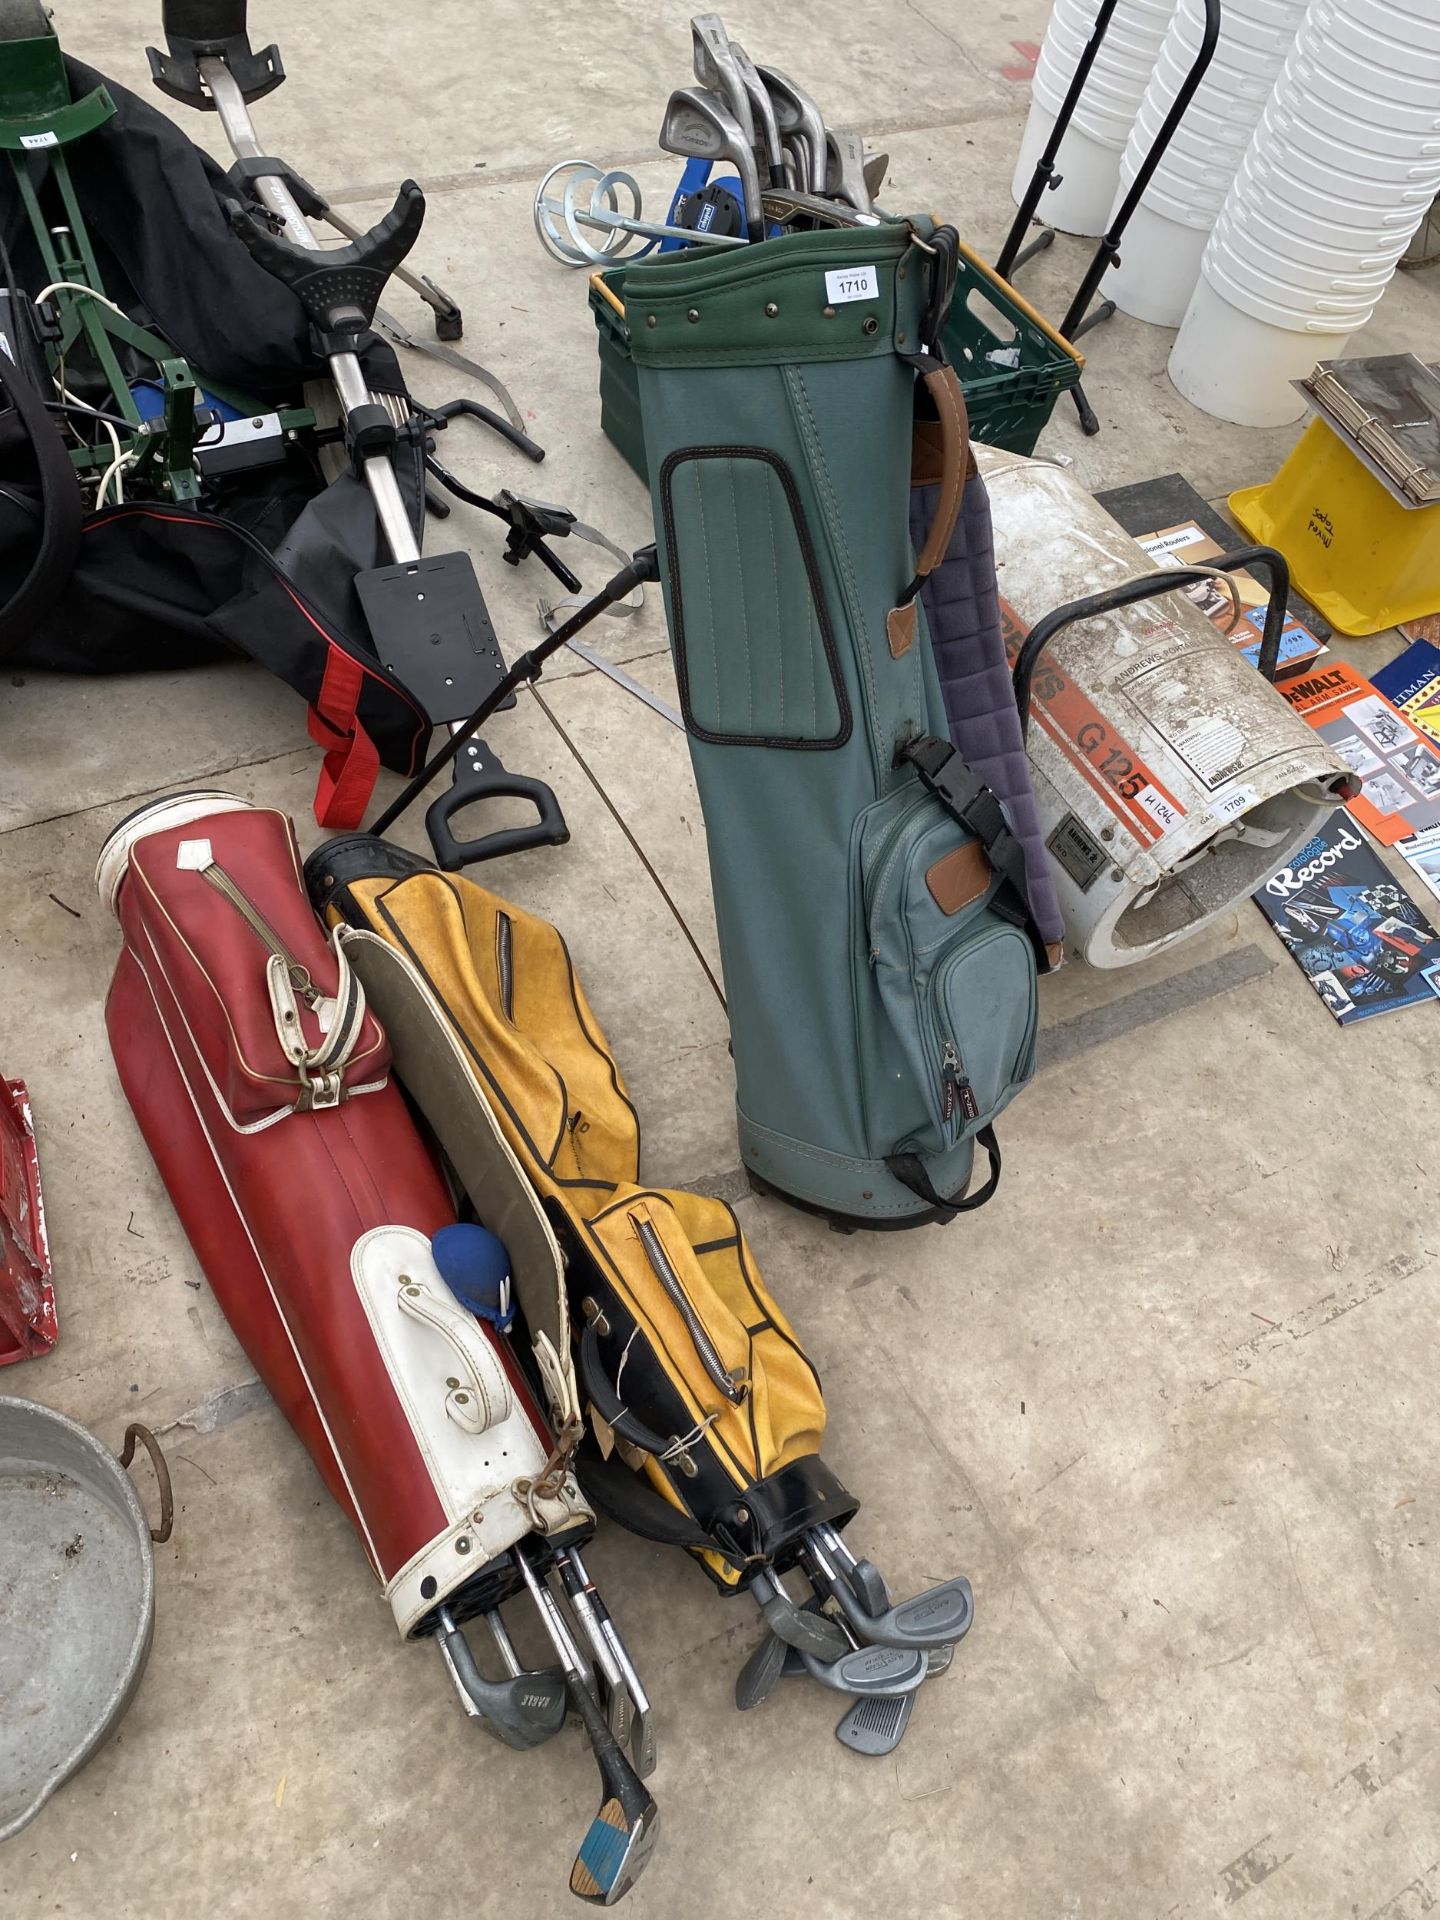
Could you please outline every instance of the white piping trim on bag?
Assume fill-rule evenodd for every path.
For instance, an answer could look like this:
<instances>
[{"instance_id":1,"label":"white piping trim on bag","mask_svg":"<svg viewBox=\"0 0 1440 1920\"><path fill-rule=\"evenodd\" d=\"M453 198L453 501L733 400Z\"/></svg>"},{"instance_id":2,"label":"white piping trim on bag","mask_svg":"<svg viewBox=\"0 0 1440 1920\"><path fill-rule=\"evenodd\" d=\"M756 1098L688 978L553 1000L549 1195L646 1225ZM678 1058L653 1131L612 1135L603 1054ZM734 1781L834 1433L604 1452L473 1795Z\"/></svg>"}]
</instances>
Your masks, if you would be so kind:
<instances>
[{"instance_id":1,"label":"white piping trim on bag","mask_svg":"<svg viewBox=\"0 0 1440 1920\"><path fill-rule=\"evenodd\" d=\"M143 963L131 950L157 1014L157 1018L188 1098L212 1156L212 1160L226 1190L256 1262L264 1276L267 1288L330 1448L334 1462L349 1495L363 1538L367 1554L377 1578L384 1584L386 1578L359 1499L352 1483L274 1287L229 1180L169 1032L152 983Z\"/></svg>"}]
</instances>

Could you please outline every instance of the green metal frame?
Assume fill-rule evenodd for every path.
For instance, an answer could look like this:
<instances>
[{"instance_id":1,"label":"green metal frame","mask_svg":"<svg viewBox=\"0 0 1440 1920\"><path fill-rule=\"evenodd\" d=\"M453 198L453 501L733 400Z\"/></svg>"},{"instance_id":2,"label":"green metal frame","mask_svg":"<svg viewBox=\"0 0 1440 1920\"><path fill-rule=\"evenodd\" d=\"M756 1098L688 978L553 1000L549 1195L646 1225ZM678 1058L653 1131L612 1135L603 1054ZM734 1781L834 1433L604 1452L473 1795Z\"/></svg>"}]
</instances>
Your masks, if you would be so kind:
<instances>
[{"instance_id":1,"label":"green metal frame","mask_svg":"<svg viewBox=\"0 0 1440 1920\"><path fill-rule=\"evenodd\" d=\"M197 499L201 488L195 467L197 394L203 391L241 412L259 416L266 406L233 388L197 376L169 342L134 322L106 299L101 275L63 148L106 123L118 110L104 85L72 101L58 37L52 33L30 40L6 42L0 52L0 151L5 151L42 261L59 321L59 337L45 348L52 373L62 377L66 358L83 339L110 388L110 409L131 424L130 437L121 436L121 451L137 455L131 473L151 489L180 502ZM164 395L163 417L147 421L140 412L116 351L117 341L156 363ZM64 225L48 225L32 171L31 154L42 154L65 214ZM78 472L104 471L114 460L112 447L74 449L70 455ZM314 424L314 414L305 408L281 411L281 426L292 432Z\"/></svg>"}]
</instances>

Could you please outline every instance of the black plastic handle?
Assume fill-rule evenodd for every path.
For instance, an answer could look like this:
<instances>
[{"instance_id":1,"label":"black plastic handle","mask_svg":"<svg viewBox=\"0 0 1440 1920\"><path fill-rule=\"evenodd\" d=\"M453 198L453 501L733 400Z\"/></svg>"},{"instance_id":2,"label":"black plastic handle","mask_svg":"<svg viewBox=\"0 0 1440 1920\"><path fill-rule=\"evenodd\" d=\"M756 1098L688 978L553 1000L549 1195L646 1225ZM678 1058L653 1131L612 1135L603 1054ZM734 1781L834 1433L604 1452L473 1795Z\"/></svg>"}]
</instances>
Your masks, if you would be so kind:
<instances>
[{"instance_id":1,"label":"black plastic handle","mask_svg":"<svg viewBox=\"0 0 1440 1920\"><path fill-rule=\"evenodd\" d=\"M569 840L569 830L554 791L541 779L509 773L497 757L478 739L472 739L455 763L456 770L451 787L427 808L426 827L438 865L445 871L457 871L469 865L534 848L563 844ZM531 825L500 829L472 840L457 840L451 830L451 819L468 806L495 798L517 798L534 805L538 819Z\"/></svg>"},{"instance_id":2,"label":"black plastic handle","mask_svg":"<svg viewBox=\"0 0 1440 1920\"><path fill-rule=\"evenodd\" d=\"M581 1337L579 1352L579 1376L586 1395L596 1411L615 1433L631 1445L650 1455L660 1456L670 1452L673 1442L649 1427L623 1404L615 1387L606 1374L599 1347L599 1333L596 1321L587 1322Z\"/></svg>"},{"instance_id":3,"label":"black plastic handle","mask_svg":"<svg viewBox=\"0 0 1440 1920\"><path fill-rule=\"evenodd\" d=\"M1270 573L1270 590L1257 666L1262 677L1273 684L1278 668L1280 645L1288 615L1289 569L1283 555L1271 547L1249 546L1221 555L1199 567L1167 568L1133 578L1099 593L1056 608L1036 622L1020 645L1013 672L1013 686L1023 734L1028 733L1033 675L1041 655L1062 629L1080 620L1094 618L1193 584L1207 582L1215 571L1231 572L1258 565Z\"/></svg>"},{"instance_id":4,"label":"black plastic handle","mask_svg":"<svg viewBox=\"0 0 1440 1920\"><path fill-rule=\"evenodd\" d=\"M256 54L248 39L247 0L163 0L162 23L169 53L146 49L154 83L172 99L202 110L215 111L215 103L204 84L198 64L203 57L222 60L249 105L282 85L286 75L277 47L272 44Z\"/></svg>"},{"instance_id":5,"label":"black plastic handle","mask_svg":"<svg viewBox=\"0 0 1440 1920\"><path fill-rule=\"evenodd\" d=\"M424 222L426 203L423 191L413 179L404 181L390 212L358 239L339 249L308 249L275 232L261 207L226 201L226 217L257 263L294 292L321 336L359 335L370 327L387 281L411 250Z\"/></svg>"}]
</instances>

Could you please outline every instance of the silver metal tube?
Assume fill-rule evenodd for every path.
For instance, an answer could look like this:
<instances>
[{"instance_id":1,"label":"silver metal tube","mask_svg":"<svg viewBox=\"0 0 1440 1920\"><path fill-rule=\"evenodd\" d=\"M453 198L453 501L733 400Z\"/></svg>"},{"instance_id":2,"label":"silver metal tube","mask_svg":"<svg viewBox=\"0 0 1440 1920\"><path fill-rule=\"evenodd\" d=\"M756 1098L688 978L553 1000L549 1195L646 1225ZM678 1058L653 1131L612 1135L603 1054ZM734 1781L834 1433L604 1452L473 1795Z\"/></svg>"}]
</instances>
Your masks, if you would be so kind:
<instances>
[{"instance_id":1,"label":"silver metal tube","mask_svg":"<svg viewBox=\"0 0 1440 1920\"><path fill-rule=\"evenodd\" d=\"M394 563L406 563L420 558L420 551L391 460L381 453L366 458L362 468ZM226 136L238 159L252 159L264 156L240 87L223 61L203 58L197 65L213 99ZM255 191L265 206L283 222L287 238L309 251L323 251L302 210L280 177L266 174L254 182ZM329 355L332 378L347 415L359 407L375 403L354 353Z\"/></svg>"}]
</instances>

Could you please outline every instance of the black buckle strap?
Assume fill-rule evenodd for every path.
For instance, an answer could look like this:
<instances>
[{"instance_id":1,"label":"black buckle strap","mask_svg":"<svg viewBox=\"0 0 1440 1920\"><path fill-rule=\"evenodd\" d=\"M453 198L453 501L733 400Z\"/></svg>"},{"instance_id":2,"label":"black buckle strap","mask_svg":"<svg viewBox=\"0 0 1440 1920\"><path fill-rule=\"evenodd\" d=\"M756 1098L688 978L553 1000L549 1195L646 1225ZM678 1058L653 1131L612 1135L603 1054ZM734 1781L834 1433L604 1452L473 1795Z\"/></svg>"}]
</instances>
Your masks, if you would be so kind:
<instances>
[{"instance_id":1,"label":"black buckle strap","mask_svg":"<svg viewBox=\"0 0 1440 1920\"><path fill-rule=\"evenodd\" d=\"M951 816L980 842L1003 885L992 902L994 909L1014 924L1023 927L1034 948L1039 971L1048 971L1051 963L1044 937L1031 912L1025 851L1010 826L1001 802L980 776L967 767L951 744L934 736L921 736L901 746L897 758L914 765L925 787L945 805Z\"/></svg>"}]
</instances>

